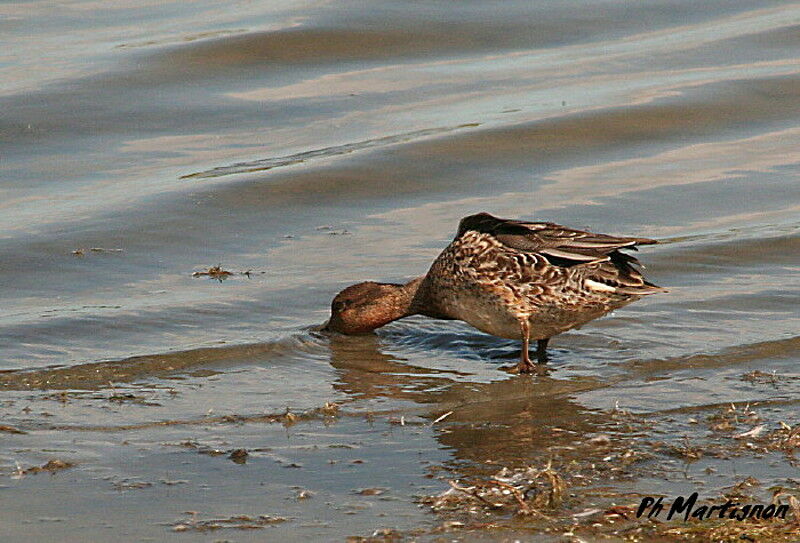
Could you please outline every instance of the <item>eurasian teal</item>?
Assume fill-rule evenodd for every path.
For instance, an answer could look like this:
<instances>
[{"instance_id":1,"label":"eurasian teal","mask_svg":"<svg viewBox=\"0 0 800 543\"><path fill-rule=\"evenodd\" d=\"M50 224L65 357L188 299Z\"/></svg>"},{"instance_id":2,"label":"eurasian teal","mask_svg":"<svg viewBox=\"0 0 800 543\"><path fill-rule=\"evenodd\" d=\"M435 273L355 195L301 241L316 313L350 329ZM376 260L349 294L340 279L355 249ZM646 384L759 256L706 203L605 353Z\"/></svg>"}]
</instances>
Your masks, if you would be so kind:
<instances>
[{"instance_id":1,"label":"eurasian teal","mask_svg":"<svg viewBox=\"0 0 800 543\"><path fill-rule=\"evenodd\" d=\"M433 263L427 274L404 284L365 282L353 285L340 292L333 300L327 329L346 334L365 333L406 316L420 314L435 318L461 320L488 334L522 341L521 360L512 371L526 373L535 370L528 353L529 340L537 339L537 357L540 362L546 361L547 342L552 336L577 327L637 300L642 296L667 291L645 280L637 268L638 260L620 249L637 250L636 246L658 243L652 239L632 237L617 237L578 230L547 222L528 222L496 218L486 212L462 218L455 238Z\"/></svg>"}]
</instances>

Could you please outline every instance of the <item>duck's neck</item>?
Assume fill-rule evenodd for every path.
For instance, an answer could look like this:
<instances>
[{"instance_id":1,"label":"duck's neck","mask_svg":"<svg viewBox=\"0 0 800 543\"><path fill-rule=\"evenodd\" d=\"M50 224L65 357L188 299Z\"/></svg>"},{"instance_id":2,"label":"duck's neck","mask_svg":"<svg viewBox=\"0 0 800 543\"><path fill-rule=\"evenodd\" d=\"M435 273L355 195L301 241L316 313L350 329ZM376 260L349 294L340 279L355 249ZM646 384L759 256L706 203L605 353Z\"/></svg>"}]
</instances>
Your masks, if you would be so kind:
<instances>
[{"instance_id":1,"label":"duck's neck","mask_svg":"<svg viewBox=\"0 0 800 543\"><path fill-rule=\"evenodd\" d=\"M436 297L431 295L431 290L430 285L425 276L421 276L409 282L402 287L406 296L411 297L404 316L419 314L438 319L444 319L449 320L454 318L445 311L441 310L440 306L437 302Z\"/></svg>"},{"instance_id":2,"label":"duck's neck","mask_svg":"<svg viewBox=\"0 0 800 543\"><path fill-rule=\"evenodd\" d=\"M397 285L397 289L393 292L394 298L392 305L392 320L396 320L405 317L421 313L423 312L426 301L426 297L424 294L424 289L420 289L425 277L421 276L410 281L403 285Z\"/></svg>"},{"instance_id":3,"label":"duck's neck","mask_svg":"<svg viewBox=\"0 0 800 543\"><path fill-rule=\"evenodd\" d=\"M428 289L425 283L425 275L414 279L405 284L383 284L392 287L385 295L383 307L384 307L384 316L386 320L382 325L404 317L420 314L434 316L428 293Z\"/></svg>"},{"instance_id":4,"label":"duck's neck","mask_svg":"<svg viewBox=\"0 0 800 543\"><path fill-rule=\"evenodd\" d=\"M390 288L383 298L379 317L373 320L370 329L375 329L396 320L406 317L419 314L439 319L452 319L452 317L440 310L436 301L431 295L429 286L425 275L414 279L405 284L383 284Z\"/></svg>"}]
</instances>

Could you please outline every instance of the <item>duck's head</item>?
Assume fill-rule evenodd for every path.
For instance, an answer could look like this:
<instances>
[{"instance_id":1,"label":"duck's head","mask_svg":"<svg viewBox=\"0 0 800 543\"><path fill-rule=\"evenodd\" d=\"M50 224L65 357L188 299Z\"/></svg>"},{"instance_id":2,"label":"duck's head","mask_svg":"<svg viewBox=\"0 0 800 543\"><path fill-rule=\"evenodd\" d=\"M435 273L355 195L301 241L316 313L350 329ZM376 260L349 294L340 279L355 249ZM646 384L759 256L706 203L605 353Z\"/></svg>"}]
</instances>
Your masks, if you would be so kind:
<instances>
[{"instance_id":1,"label":"duck's head","mask_svg":"<svg viewBox=\"0 0 800 543\"><path fill-rule=\"evenodd\" d=\"M410 314L410 307L417 284L411 288L411 282L407 285L387 283L379 283L370 281L352 285L343 290L335 296L331 304L331 316L324 329L348 335L363 334Z\"/></svg>"}]
</instances>

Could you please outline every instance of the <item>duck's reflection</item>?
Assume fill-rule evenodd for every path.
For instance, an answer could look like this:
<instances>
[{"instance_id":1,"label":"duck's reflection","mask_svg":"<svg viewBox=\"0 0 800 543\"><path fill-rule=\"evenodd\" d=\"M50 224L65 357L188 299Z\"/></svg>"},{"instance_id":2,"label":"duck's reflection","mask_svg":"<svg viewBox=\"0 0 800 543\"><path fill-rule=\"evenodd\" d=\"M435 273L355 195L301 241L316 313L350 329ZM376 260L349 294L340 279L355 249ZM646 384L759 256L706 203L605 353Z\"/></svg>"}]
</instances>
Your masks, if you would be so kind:
<instances>
[{"instance_id":1,"label":"duck's reflection","mask_svg":"<svg viewBox=\"0 0 800 543\"><path fill-rule=\"evenodd\" d=\"M546 374L530 376L511 376L507 379L489 383L473 382L461 375L414 366L382 352L381 339L376 335L346 336L331 334L329 342L332 366L338 370L338 380L333 386L338 390L361 399L389 398L415 402L420 406L420 414L432 422L444 414L453 411L443 421L435 425L436 438L443 446L452 449L456 459L513 466L545 461L549 449L560 446L567 447L593 433L604 431L609 416L582 406L572 398L579 392L602 387L600 382L577 379L558 380Z\"/></svg>"}]
</instances>

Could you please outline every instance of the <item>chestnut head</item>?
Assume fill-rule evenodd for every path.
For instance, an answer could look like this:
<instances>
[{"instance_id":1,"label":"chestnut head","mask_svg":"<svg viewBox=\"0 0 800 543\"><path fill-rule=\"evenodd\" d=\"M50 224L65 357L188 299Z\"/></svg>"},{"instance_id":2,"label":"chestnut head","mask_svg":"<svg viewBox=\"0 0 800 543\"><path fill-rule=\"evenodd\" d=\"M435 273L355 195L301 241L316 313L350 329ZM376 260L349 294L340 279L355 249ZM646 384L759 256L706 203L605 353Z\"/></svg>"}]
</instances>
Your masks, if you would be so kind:
<instances>
[{"instance_id":1,"label":"chestnut head","mask_svg":"<svg viewBox=\"0 0 800 543\"><path fill-rule=\"evenodd\" d=\"M408 310L408 297L405 292L404 285L372 282L363 282L348 287L336 295L331 304L331 316L325 329L349 335L364 334L406 315Z\"/></svg>"}]
</instances>

